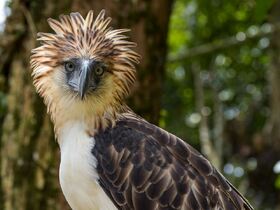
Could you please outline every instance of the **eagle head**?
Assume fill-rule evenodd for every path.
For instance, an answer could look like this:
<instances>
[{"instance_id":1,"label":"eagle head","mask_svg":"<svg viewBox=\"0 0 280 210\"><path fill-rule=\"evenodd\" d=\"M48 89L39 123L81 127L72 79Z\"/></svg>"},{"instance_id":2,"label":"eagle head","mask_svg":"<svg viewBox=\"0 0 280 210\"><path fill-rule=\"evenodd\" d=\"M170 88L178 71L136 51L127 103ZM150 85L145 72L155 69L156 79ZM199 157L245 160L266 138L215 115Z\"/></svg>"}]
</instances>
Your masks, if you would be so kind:
<instances>
[{"instance_id":1,"label":"eagle head","mask_svg":"<svg viewBox=\"0 0 280 210\"><path fill-rule=\"evenodd\" d=\"M48 23L55 33L38 33L38 39L42 45L32 50L31 61L32 75L37 92L43 97L50 113L54 115L63 110L67 109L68 113L75 112L79 113L83 110L91 111L98 110L102 112L107 109L121 103L124 97L128 95L135 80L135 69L134 64L139 62L139 56L130 48L135 47L135 43L127 41L127 37L123 33L130 30L124 29L113 29L108 26L111 21L111 17L105 17L105 12L103 9L95 19L92 10L88 13L85 19L78 13L72 13L69 15L60 15L59 20L48 19Z\"/></svg>"}]
</instances>

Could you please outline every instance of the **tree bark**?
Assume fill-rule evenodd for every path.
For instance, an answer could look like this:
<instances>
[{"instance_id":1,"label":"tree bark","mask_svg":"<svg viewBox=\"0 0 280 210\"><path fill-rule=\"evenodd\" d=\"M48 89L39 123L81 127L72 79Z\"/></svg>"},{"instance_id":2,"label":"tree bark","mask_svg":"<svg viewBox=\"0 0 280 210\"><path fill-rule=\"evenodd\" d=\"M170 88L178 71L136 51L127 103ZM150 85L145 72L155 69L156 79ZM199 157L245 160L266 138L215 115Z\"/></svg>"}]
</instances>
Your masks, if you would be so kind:
<instances>
[{"instance_id":1,"label":"tree bark","mask_svg":"<svg viewBox=\"0 0 280 210\"><path fill-rule=\"evenodd\" d=\"M56 18L62 13L67 14L72 11L77 11L85 15L90 9L94 9L96 14L103 8L107 9L107 14L112 17L115 28L123 27L132 29L131 39L139 44L136 49L142 57L138 70L139 80L134 91L134 96L129 99L131 106L140 114L152 122L157 123L159 119L161 87L164 76L164 67L166 55L166 41L169 17L171 10L172 0L164 0L159 4L157 0L140 0L136 1L128 0L122 0L116 1L112 0L94 1L87 0L79 1L70 0L64 1L48 0L11 0L11 15L6 22L6 28L0 39L0 102L4 101L0 108L0 121L2 125L0 132L0 162L1 166L0 195L0 209L8 210L41 209L68 209L60 189L58 182L59 152L58 147L54 140L53 129L41 99L36 95L30 76L29 58L31 49L36 46L35 37L38 31L50 31L46 19L50 17Z\"/></svg>"}]
</instances>

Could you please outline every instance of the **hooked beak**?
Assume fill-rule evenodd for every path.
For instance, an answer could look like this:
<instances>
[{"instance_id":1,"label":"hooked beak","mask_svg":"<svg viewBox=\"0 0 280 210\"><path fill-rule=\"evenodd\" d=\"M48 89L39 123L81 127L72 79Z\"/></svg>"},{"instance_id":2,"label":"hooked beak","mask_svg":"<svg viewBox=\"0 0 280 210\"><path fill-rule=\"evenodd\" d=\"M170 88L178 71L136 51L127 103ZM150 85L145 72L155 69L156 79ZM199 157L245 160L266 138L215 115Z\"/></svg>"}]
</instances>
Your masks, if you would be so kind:
<instances>
[{"instance_id":1,"label":"hooked beak","mask_svg":"<svg viewBox=\"0 0 280 210\"><path fill-rule=\"evenodd\" d=\"M66 71L67 82L71 89L78 93L80 97L83 101L87 92L95 90L99 81L98 77L95 75L94 70L96 63L95 61L91 60L84 60L86 59L81 60L77 59L78 60L72 60L71 63L71 67L75 69L71 69L71 71Z\"/></svg>"},{"instance_id":2,"label":"hooked beak","mask_svg":"<svg viewBox=\"0 0 280 210\"><path fill-rule=\"evenodd\" d=\"M90 68L87 66L85 66L81 71L79 81L79 86L78 91L81 98L82 99L84 99L85 94L89 87L89 78Z\"/></svg>"}]
</instances>

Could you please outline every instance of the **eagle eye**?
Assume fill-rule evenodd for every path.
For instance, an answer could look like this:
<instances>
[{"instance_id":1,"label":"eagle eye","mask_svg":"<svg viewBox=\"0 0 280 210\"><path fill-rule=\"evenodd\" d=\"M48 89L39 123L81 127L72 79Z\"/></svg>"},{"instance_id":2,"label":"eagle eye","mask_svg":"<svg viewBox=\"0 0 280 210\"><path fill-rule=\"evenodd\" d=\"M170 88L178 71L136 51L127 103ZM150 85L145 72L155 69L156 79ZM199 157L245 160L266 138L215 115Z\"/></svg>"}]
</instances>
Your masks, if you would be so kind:
<instances>
[{"instance_id":1,"label":"eagle eye","mask_svg":"<svg viewBox=\"0 0 280 210\"><path fill-rule=\"evenodd\" d=\"M64 65L66 70L66 71L71 72L75 70L75 64L69 61L67 63L66 61Z\"/></svg>"},{"instance_id":2,"label":"eagle eye","mask_svg":"<svg viewBox=\"0 0 280 210\"><path fill-rule=\"evenodd\" d=\"M98 65L95 69L95 74L98 76L102 76L105 70L105 66L103 65Z\"/></svg>"}]
</instances>

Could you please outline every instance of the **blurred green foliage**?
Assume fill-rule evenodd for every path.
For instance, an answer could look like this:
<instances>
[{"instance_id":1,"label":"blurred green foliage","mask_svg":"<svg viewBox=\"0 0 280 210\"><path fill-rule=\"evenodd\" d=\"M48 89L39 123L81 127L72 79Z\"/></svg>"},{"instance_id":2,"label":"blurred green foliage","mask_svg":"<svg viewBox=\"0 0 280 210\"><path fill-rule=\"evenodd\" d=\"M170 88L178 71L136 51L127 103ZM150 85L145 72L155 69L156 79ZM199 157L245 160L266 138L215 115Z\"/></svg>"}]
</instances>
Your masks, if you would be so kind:
<instances>
[{"instance_id":1,"label":"blurred green foliage","mask_svg":"<svg viewBox=\"0 0 280 210\"><path fill-rule=\"evenodd\" d=\"M214 142L215 105L217 101L213 95L217 94L219 101L222 105L223 117L225 126L234 121L243 122L246 126L246 137L250 137L262 131L269 113L269 94L267 78L267 72L270 60L269 54L270 40L269 35L257 36L261 33L268 34L272 27L267 21L268 14L274 0L252 0L244 1L234 0L230 1L218 0L176 0L170 22L170 27L168 40L169 50L165 85L164 90L160 125L181 137L199 150L200 146L198 131L200 119L200 114L197 109L196 104L194 78L192 69L194 63L199 64L200 70L199 75L204 87L204 104L208 111L207 115L210 131L210 135ZM223 155L224 171L235 185L241 184L250 171L255 169L256 162L255 158L250 158L245 162L232 152L232 148L226 148ZM200 53L193 55L198 46L207 46L210 50L206 53ZM274 186L280 186L279 175ZM223 47L214 48L222 42ZM262 209L265 205L260 204L258 209ZM231 44L231 40L236 40L236 44Z\"/></svg>"},{"instance_id":2,"label":"blurred green foliage","mask_svg":"<svg viewBox=\"0 0 280 210\"><path fill-rule=\"evenodd\" d=\"M168 63L167 78L163 99L164 107L167 113L163 116L166 127L178 133L183 130L190 130L181 134L184 138L184 133L188 136L197 125L188 125L186 122L195 109L193 87L193 77L191 69L191 64L195 62L199 63L201 67L200 75L204 81L205 87L205 103L212 111L213 101L212 92L206 83L214 83L219 92L219 98L222 102L224 106L224 117L228 120L246 115L252 103L262 103L261 111L256 117L257 122L252 127L252 132L262 127L268 110L266 105L267 101L266 72L269 62L269 58L267 54L267 50L270 41L268 37L263 37L258 39L246 40L240 45L232 46L221 50L217 50L207 54L194 57L190 57L176 62L172 61ZM260 17L265 17L257 6L257 2L251 1L223 1L219 0L205 1L194 1L178 0L176 2L171 20L169 38L169 58L175 58L181 56L194 47L207 43L217 43L221 40L234 36L238 39L246 39L246 34L253 35L269 26L264 23L258 24ZM194 132L192 139L198 139ZM215 76L211 78L211 71ZM258 13L260 16L253 15ZM259 12L253 13L254 10Z\"/></svg>"},{"instance_id":3,"label":"blurred green foliage","mask_svg":"<svg viewBox=\"0 0 280 210\"><path fill-rule=\"evenodd\" d=\"M6 94L5 94L2 92L0 92L0 117L3 117L6 112L7 107L7 103Z\"/></svg>"}]
</instances>

